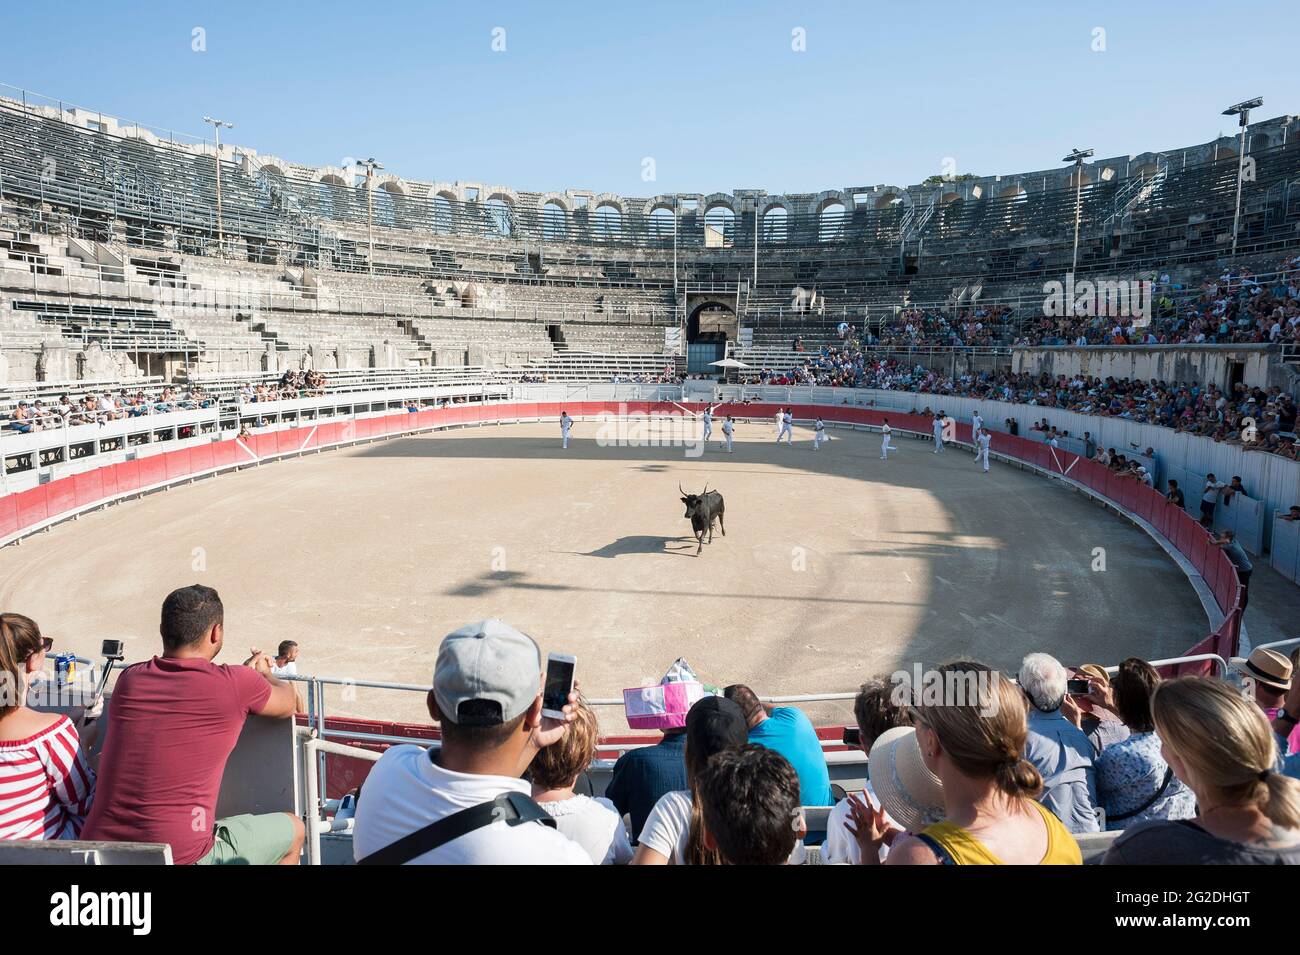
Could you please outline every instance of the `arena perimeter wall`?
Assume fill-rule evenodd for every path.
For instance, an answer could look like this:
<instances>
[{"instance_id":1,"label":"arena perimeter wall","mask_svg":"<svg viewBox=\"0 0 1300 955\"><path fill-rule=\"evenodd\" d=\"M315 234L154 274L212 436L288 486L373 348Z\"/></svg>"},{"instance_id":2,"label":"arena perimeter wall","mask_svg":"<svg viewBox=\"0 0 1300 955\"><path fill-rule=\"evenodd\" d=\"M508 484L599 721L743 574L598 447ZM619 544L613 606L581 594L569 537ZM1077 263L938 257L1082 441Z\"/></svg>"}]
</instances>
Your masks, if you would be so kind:
<instances>
[{"instance_id":1,"label":"arena perimeter wall","mask_svg":"<svg viewBox=\"0 0 1300 955\"><path fill-rule=\"evenodd\" d=\"M358 418L262 433L159 453L82 472L0 498L0 545L13 543L34 532L93 509L200 478L298 455L391 437L471 425L557 420L562 408L576 418L591 418L601 414L676 414L701 411L705 404L639 401L457 404L441 409ZM1222 550L1211 545L1209 535L1191 516L1142 483L1119 476L1097 463L1041 442L994 432L991 453L1082 488L1133 518L1161 544L1185 557L1186 567L1203 578L1223 621L1185 655L1213 653L1227 659L1238 652L1241 591L1234 568ZM925 416L838 405L786 404L796 419L808 421L820 416L825 422L860 428L878 428L887 416L893 429L929 436L933 420ZM355 719L330 719L328 726L422 738L437 738L435 728ZM775 418L777 403L715 404L715 417ZM1177 667L1179 673L1209 672L1209 664L1193 663ZM971 443L971 425L958 422L957 441ZM349 774L337 774L341 785Z\"/></svg>"}]
</instances>

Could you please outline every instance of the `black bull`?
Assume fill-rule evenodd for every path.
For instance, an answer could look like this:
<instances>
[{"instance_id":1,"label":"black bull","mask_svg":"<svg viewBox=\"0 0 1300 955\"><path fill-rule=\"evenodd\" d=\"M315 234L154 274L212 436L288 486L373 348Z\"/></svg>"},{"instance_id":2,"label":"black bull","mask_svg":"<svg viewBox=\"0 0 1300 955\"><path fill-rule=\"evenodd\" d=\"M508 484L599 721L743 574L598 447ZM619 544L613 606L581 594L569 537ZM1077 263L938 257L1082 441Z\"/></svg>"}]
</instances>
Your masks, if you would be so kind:
<instances>
[{"instance_id":1,"label":"black bull","mask_svg":"<svg viewBox=\"0 0 1300 955\"><path fill-rule=\"evenodd\" d=\"M690 520L698 543L697 556L702 552L706 532L708 536L708 543L712 542L714 520L718 522L723 536L726 536L724 519L725 507L722 495L716 491L709 491L706 486L703 492L698 495L686 493L679 485L679 491L684 495L680 499L686 506L685 517Z\"/></svg>"}]
</instances>

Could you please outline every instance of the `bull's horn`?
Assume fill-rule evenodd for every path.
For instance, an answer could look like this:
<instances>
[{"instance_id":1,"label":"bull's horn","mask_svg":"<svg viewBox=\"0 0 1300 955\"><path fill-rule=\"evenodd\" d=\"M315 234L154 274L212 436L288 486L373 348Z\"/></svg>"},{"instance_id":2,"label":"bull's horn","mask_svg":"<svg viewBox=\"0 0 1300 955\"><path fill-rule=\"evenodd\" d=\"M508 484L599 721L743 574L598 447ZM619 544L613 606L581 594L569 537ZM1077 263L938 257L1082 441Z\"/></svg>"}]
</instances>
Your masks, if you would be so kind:
<instances>
[{"instance_id":1,"label":"bull's horn","mask_svg":"<svg viewBox=\"0 0 1300 955\"><path fill-rule=\"evenodd\" d=\"M702 496L708 493L707 483L706 483L702 492Z\"/></svg>"},{"instance_id":2,"label":"bull's horn","mask_svg":"<svg viewBox=\"0 0 1300 955\"><path fill-rule=\"evenodd\" d=\"M679 481L679 491L683 496L687 496L685 491L682 488Z\"/></svg>"}]
</instances>

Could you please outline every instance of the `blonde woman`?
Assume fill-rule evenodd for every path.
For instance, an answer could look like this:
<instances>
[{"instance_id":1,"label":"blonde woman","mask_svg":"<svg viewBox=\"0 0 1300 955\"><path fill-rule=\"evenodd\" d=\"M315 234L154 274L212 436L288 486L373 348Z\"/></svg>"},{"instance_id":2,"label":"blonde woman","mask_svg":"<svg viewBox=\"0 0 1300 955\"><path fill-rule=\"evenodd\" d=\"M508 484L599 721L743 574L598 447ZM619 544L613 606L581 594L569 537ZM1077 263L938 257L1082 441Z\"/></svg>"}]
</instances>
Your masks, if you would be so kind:
<instances>
[{"instance_id":1,"label":"blonde woman","mask_svg":"<svg viewBox=\"0 0 1300 955\"><path fill-rule=\"evenodd\" d=\"M575 718L560 741L540 750L529 768L533 799L555 820L559 832L582 847L596 865L621 865L632 861L633 850L621 817L611 801L604 798L594 798L575 793L575 785L595 757L599 734L596 713L581 699L574 707Z\"/></svg>"},{"instance_id":2,"label":"blonde woman","mask_svg":"<svg viewBox=\"0 0 1300 955\"><path fill-rule=\"evenodd\" d=\"M894 840L885 865L1082 864L1080 849L1065 826L1034 798L1042 791L1042 776L1023 756L1027 733L1025 696L1011 681L982 664L964 661L940 666L942 700L930 703L931 687L913 689L917 700L909 707L924 765L942 781L945 820ZM880 810L854 805L855 825L878 846L889 832ZM869 865L878 861L878 852L864 851L861 859Z\"/></svg>"},{"instance_id":3,"label":"blonde woman","mask_svg":"<svg viewBox=\"0 0 1300 955\"><path fill-rule=\"evenodd\" d=\"M1184 677L1160 683L1151 702L1155 728L1163 745L1161 753L1178 778L1195 793L1199 812L1196 819L1146 822L1126 830L1107 852L1102 864L1300 864L1300 782L1279 774L1276 738L1259 706L1224 681L1198 677Z\"/></svg>"}]
</instances>

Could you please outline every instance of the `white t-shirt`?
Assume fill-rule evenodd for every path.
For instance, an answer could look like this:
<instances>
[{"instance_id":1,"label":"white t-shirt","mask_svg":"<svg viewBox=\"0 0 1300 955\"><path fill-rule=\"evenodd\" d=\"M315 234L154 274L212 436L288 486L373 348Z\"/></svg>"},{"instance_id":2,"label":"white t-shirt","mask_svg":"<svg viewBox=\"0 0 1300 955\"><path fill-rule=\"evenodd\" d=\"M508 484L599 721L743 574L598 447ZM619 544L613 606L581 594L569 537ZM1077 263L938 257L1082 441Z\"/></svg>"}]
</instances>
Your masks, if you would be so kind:
<instances>
[{"instance_id":1,"label":"white t-shirt","mask_svg":"<svg viewBox=\"0 0 1300 955\"><path fill-rule=\"evenodd\" d=\"M296 661L289 661L283 666L272 664L271 669L272 675L276 677L296 676L298 672L296 664Z\"/></svg>"},{"instance_id":2,"label":"white t-shirt","mask_svg":"<svg viewBox=\"0 0 1300 955\"><path fill-rule=\"evenodd\" d=\"M690 790L669 791L658 800L645 822L638 842L668 858L670 864L682 865L689 836L692 802Z\"/></svg>"},{"instance_id":3,"label":"white t-shirt","mask_svg":"<svg viewBox=\"0 0 1300 955\"><path fill-rule=\"evenodd\" d=\"M446 816L512 791L531 795L531 786L519 778L459 773L435 765L424 748L405 744L392 747L375 763L365 783L355 816L353 845L355 858L361 859ZM412 864L479 864L588 865L592 862L583 848L557 831L534 822L511 826L502 820L468 833L412 860Z\"/></svg>"},{"instance_id":4,"label":"white t-shirt","mask_svg":"<svg viewBox=\"0 0 1300 955\"><path fill-rule=\"evenodd\" d=\"M722 429L725 434L730 435L734 432L734 427L733 423L729 420L723 422Z\"/></svg>"},{"instance_id":5,"label":"white t-shirt","mask_svg":"<svg viewBox=\"0 0 1300 955\"><path fill-rule=\"evenodd\" d=\"M848 829L846 823L852 818L851 813L850 799L859 798L859 794L852 794L847 798L839 801L832 809L827 820L826 838L822 846L821 855L824 864L860 864L861 856L859 846L855 837ZM874 808L880 808L871 785L868 781L865 788L865 793ZM880 850L880 862L885 861L890 848L882 843ZM900 829L904 828L886 813L886 820L890 825Z\"/></svg>"},{"instance_id":6,"label":"white t-shirt","mask_svg":"<svg viewBox=\"0 0 1300 955\"><path fill-rule=\"evenodd\" d=\"M638 843L665 856L672 865L682 865L689 838L692 804L690 790L669 791L659 799L645 822ZM787 864L802 865L806 860L806 850L801 838L796 843Z\"/></svg>"},{"instance_id":7,"label":"white t-shirt","mask_svg":"<svg viewBox=\"0 0 1300 955\"><path fill-rule=\"evenodd\" d=\"M595 865L622 865L630 862L634 853L622 819L611 801L602 797L593 799L583 795L575 795L567 800L539 803L543 809L555 819L559 832L583 848Z\"/></svg>"}]
</instances>

